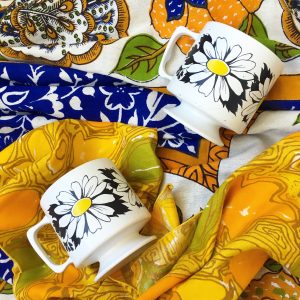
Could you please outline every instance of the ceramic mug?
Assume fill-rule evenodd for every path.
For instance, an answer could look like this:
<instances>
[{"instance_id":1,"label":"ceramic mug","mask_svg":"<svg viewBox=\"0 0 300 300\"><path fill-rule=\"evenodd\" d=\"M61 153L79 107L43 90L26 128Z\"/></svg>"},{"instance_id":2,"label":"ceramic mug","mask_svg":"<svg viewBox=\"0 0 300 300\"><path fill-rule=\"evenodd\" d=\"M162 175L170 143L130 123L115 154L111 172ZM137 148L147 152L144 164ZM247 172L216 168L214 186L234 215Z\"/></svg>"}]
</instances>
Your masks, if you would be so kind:
<instances>
[{"instance_id":1,"label":"ceramic mug","mask_svg":"<svg viewBox=\"0 0 300 300\"><path fill-rule=\"evenodd\" d=\"M159 74L168 80L167 89L181 101L180 106L165 109L166 113L200 135L218 145L223 145L219 132L220 127L228 128L238 133L242 133L265 97L283 70L283 63L272 51L254 39L242 32L230 26L217 22L208 22L200 33L195 33L184 27L178 27L174 32L168 43L159 68ZM167 74L166 64L171 57L172 48L181 36L188 36L196 40L183 63L174 75Z\"/></svg>"},{"instance_id":2,"label":"ceramic mug","mask_svg":"<svg viewBox=\"0 0 300 300\"><path fill-rule=\"evenodd\" d=\"M41 198L40 204L46 216L37 224L28 230L27 236L35 251L54 272L60 273L71 263L80 268L100 261L100 268L95 280L96 281L128 259L139 252L150 242L154 240L155 236L142 236L138 233L150 219L151 215L141 202L113 163L110 159L101 158L83 164L75 168L60 178L48 188ZM57 264L52 261L37 240L38 231L46 224L52 225L69 256L64 264Z\"/></svg>"}]
</instances>

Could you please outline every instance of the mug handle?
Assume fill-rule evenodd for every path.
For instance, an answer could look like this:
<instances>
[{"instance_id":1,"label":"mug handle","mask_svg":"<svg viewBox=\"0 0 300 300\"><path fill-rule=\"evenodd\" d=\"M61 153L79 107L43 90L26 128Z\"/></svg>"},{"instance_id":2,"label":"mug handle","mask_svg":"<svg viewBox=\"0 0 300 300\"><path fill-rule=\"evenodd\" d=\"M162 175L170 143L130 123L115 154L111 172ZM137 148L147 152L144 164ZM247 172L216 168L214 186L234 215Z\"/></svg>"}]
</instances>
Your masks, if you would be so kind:
<instances>
[{"instance_id":1,"label":"mug handle","mask_svg":"<svg viewBox=\"0 0 300 300\"><path fill-rule=\"evenodd\" d=\"M198 40L198 39L200 35L199 33L195 33L191 31L185 27L181 26L178 26L172 35L164 52L159 68L159 75L164 78L168 79L170 82L172 78L172 75L168 74L166 70L166 65L169 60L171 55L171 51L177 41L180 37L185 35L190 37L194 39L194 40Z\"/></svg>"},{"instance_id":2,"label":"mug handle","mask_svg":"<svg viewBox=\"0 0 300 300\"><path fill-rule=\"evenodd\" d=\"M40 228L46 225L51 223L46 216L41 220L41 221L32 227L27 231L27 237L30 243L36 252L40 257L54 272L59 273L63 272L69 264L73 263L72 262L71 258L69 258L62 264L57 264L52 261L44 250L40 244L37 239L37 235Z\"/></svg>"}]
</instances>

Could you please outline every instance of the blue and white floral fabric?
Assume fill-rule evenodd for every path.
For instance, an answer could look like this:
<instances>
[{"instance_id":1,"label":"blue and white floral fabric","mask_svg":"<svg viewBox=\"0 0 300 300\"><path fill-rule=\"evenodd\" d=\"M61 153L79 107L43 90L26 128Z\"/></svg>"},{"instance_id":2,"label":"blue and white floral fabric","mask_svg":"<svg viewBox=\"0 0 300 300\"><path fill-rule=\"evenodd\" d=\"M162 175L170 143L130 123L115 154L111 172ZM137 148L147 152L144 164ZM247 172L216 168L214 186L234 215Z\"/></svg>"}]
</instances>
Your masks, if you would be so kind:
<instances>
[{"instance_id":1,"label":"blue and white floral fabric","mask_svg":"<svg viewBox=\"0 0 300 300\"><path fill-rule=\"evenodd\" d=\"M98 121L123 122L129 124L158 128L159 146L175 148L189 154L196 154L200 138L198 135L192 133L179 123L175 121L164 112L163 108L168 105L178 105L179 101L174 97L143 88L130 85L110 77L64 68L50 66L6 63L0 63L0 149L2 149L30 130L37 127L56 120L68 118Z\"/></svg>"}]
</instances>

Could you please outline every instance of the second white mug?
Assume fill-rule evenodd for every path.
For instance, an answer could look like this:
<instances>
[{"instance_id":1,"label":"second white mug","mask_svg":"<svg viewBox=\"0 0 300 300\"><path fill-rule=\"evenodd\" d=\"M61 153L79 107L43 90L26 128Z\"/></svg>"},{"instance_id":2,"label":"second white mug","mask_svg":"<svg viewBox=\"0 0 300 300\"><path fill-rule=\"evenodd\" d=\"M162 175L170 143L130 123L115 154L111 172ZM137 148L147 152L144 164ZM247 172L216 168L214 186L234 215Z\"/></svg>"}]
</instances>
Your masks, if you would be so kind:
<instances>
[{"instance_id":1,"label":"second white mug","mask_svg":"<svg viewBox=\"0 0 300 300\"><path fill-rule=\"evenodd\" d=\"M29 241L37 253L52 270L58 273L63 272L68 265L72 263L77 267L84 267L96 262L100 263L99 272L95 278L95 282L121 264L124 264L127 260L140 251L150 242L154 240L156 236L142 236L138 233L149 220L151 216L115 165L109 159L101 158L82 164L64 175L51 185L43 195L40 204L46 215L41 221L27 231ZM38 231L47 224L52 225L69 256L66 262L62 264L56 264L44 250L37 239Z\"/></svg>"},{"instance_id":2,"label":"second white mug","mask_svg":"<svg viewBox=\"0 0 300 300\"><path fill-rule=\"evenodd\" d=\"M283 70L283 63L272 51L248 35L230 26L217 22L208 22L200 33L195 33L184 27L177 28L169 41L160 65L159 74L168 80L167 89L182 102L179 106L165 109L168 114L195 132L218 145L223 145L219 132L220 127L228 128L238 133L242 133L265 97ZM177 41L182 36L191 36L195 41L184 62L173 76L167 73L166 66L171 57L171 51Z\"/></svg>"}]
</instances>

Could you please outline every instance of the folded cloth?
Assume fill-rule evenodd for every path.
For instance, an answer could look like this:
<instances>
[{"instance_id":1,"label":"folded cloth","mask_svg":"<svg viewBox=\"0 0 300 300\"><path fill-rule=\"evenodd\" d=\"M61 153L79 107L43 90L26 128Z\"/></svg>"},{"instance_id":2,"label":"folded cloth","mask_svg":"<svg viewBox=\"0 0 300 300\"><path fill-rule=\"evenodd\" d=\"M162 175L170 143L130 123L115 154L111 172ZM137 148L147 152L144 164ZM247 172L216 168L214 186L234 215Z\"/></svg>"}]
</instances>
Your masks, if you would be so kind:
<instances>
[{"instance_id":1,"label":"folded cloth","mask_svg":"<svg viewBox=\"0 0 300 300\"><path fill-rule=\"evenodd\" d=\"M21 63L13 63L1 62L0 67L0 149L4 148L27 132L34 128L59 119L69 118L96 121L104 121L121 122L134 125L158 128L158 142L161 147L172 149L191 155L196 156L200 147L201 138L170 117L164 112L164 108L179 105L179 100L174 97L144 88L133 86L107 76L65 68L43 65L32 65ZM293 99L288 101L289 97L263 101L262 109L300 109L300 89L294 89L290 86L293 93Z\"/></svg>"},{"instance_id":2,"label":"folded cloth","mask_svg":"<svg viewBox=\"0 0 300 300\"><path fill-rule=\"evenodd\" d=\"M102 157L110 158L124 175L137 194L147 207L151 208L157 196L162 174L160 163L154 152L157 141L156 130L142 127L137 127L116 123L101 123L73 120L66 120L59 122L55 122L30 132L22 138L2 151L0 155L0 212L0 247L14 260L14 292L17 297L29 299L43 299L52 292L48 282L40 291L42 296L34 296L37 291L34 287L33 295L25 289L27 285L35 282L45 276L49 279L53 278L53 272L48 269L34 252L27 240L26 231L42 217L42 211L39 205L40 196L46 190L48 186L69 170L87 161ZM66 271L64 276L78 285L82 285L92 282L92 277L96 270L94 266L86 274L72 268ZM44 244L49 253L64 259L64 254L58 241L52 243L55 238L55 233L48 228L48 234ZM65 296L63 286L57 294L59 298ZM176 220L170 224L178 224ZM56 275L58 279L62 275ZM64 281L63 285L69 284ZM80 280L78 274L82 275ZM84 277L88 275L88 280ZM55 285L55 279L52 284Z\"/></svg>"},{"instance_id":3,"label":"folded cloth","mask_svg":"<svg viewBox=\"0 0 300 300\"><path fill-rule=\"evenodd\" d=\"M68 118L96 121L104 121L121 122L134 125L158 128L159 145L170 148L174 148L194 155L199 143L200 137L184 127L166 114L163 107L179 105L179 101L175 97L147 89L133 86L107 76L63 68L49 66L7 63L0 63L0 149L2 149L31 129L56 120Z\"/></svg>"},{"instance_id":4,"label":"folded cloth","mask_svg":"<svg viewBox=\"0 0 300 300\"><path fill-rule=\"evenodd\" d=\"M19 299L45 299L62 298L85 299L153 299L160 297L164 299L237 299L266 260L271 257L283 265L295 276L299 276L300 232L298 189L300 179L299 174L298 151L300 140L300 133L288 136L262 153L247 165L234 172L222 185L211 199L203 211L179 225L170 185L166 187L155 201L162 174L159 162L154 153L156 139L155 130L119 124L68 120L49 124L32 131L0 153L1 172L0 207L0 242L4 250L14 261L15 280L13 285L15 296ZM55 274L47 268L30 246L26 238L26 230L42 218L39 200L42 193L54 180L71 168L85 161L104 156L112 158L143 201L153 212L152 219L145 231L148 234L157 234L160 238L139 257L111 276L98 283L92 282L98 270L96 265L80 269L69 266L63 274ZM41 239L45 249L57 259L62 259L64 254L53 230L47 228L42 234ZM134 173L136 169L145 171Z\"/></svg>"},{"instance_id":5,"label":"folded cloth","mask_svg":"<svg viewBox=\"0 0 300 300\"><path fill-rule=\"evenodd\" d=\"M236 171L227 179L213 196L199 218L193 238L187 249L173 267L171 271L143 294L139 299L204 299L208 300L229 299L237 299L249 282L250 276L254 276L269 256L286 267L292 275L300 277L300 262L299 258L300 244L300 218L299 185L300 181L299 164L299 152L300 134L296 133L285 138L265 151L245 166ZM279 289L282 284L279 277L273 276L273 291L265 291L260 288L257 292L259 296L277 299L278 295L295 299L299 298L299 288L292 284L289 290Z\"/></svg>"}]
</instances>

